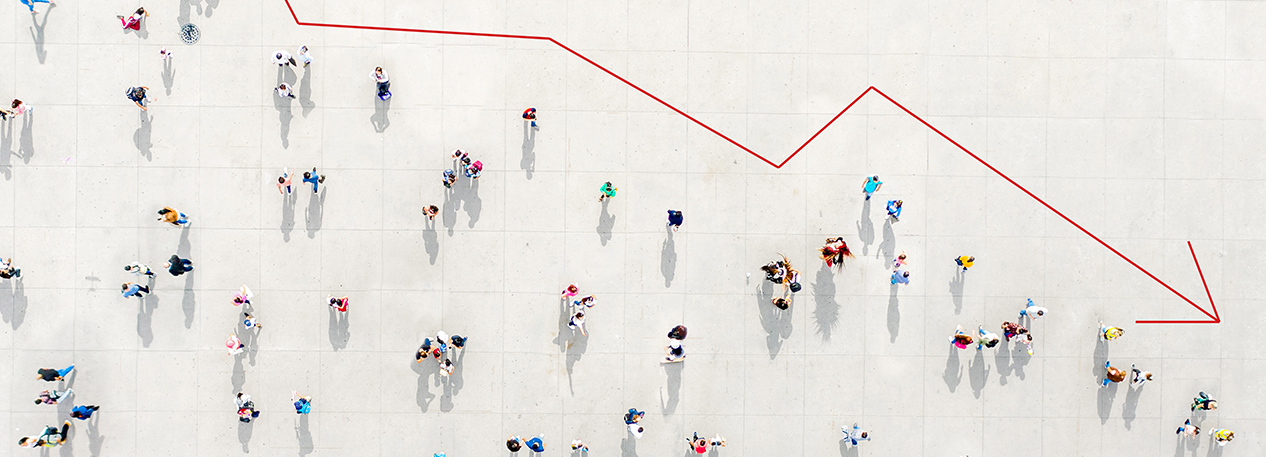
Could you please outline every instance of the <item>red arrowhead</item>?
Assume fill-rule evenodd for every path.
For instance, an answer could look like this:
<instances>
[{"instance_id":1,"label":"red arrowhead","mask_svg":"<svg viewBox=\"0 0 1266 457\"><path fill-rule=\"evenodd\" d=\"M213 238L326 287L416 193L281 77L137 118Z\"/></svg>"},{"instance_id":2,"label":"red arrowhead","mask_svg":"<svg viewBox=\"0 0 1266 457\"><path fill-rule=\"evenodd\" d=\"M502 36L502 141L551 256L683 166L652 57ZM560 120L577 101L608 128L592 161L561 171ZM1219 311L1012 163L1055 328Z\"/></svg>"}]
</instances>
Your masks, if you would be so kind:
<instances>
[{"instance_id":1,"label":"red arrowhead","mask_svg":"<svg viewBox=\"0 0 1266 457\"><path fill-rule=\"evenodd\" d=\"M402 28L343 24L314 23L299 21L289 0L284 0L297 25L323 27L454 35L545 41L551 42L684 117L775 168L780 168L794 157L868 93L874 91L998 175L1087 235L1206 315L1211 320L1140 320L1135 323L1220 323L1220 319L1191 244L1188 244L1210 301L1212 314L1189 299L1069 218L963 146L873 86L869 87L780 163L773 162L638 86L551 37L470 32Z\"/></svg>"}]
</instances>

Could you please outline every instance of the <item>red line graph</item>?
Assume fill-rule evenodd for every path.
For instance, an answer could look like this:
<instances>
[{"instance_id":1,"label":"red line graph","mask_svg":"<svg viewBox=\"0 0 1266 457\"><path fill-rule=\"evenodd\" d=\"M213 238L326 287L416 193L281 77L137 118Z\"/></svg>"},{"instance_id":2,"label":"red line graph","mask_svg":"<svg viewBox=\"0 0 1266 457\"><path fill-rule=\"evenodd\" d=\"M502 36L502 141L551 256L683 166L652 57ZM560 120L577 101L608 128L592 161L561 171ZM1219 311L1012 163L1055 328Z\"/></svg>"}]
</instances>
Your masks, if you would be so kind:
<instances>
[{"instance_id":1,"label":"red line graph","mask_svg":"<svg viewBox=\"0 0 1266 457\"><path fill-rule=\"evenodd\" d=\"M284 0L296 24L302 26L449 35L544 41L550 42L602 71L742 150L775 168L780 168L793 158L864 97L873 91L906 113L1039 203L1125 261L1203 313L1210 320L1137 320L1141 324L1166 323L1221 323L1214 302L1190 241L1188 246L1209 299L1212 314L1145 269L1011 178L874 86L870 86L859 95L788 156L779 163L775 163L699 120L553 38L545 36L517 35L408 28L306 22L299 20L289 0Z\"/></svg>"}]
</instances>

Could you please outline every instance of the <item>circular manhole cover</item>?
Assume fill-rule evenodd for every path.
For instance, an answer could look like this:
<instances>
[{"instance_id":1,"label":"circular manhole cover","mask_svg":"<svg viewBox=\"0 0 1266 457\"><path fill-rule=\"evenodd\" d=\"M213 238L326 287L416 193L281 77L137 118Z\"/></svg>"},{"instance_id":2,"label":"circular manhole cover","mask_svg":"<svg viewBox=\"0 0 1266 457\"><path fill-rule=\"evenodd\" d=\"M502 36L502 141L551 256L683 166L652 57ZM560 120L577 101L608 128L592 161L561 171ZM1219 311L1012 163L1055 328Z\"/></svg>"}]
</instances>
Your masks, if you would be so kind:
<instances>
[{"instance_id":1,"label":"circular manhole cover","mask_svg":"<svg viewBox=\"0 0 1266 457\"><path fill-rule=\"evenodd\" d=\"M182 41L187 44L193 44L197 42L200 37L200 29L195 25L191 23L181 25L179 34Z\"/></svg>"}]
</instances>

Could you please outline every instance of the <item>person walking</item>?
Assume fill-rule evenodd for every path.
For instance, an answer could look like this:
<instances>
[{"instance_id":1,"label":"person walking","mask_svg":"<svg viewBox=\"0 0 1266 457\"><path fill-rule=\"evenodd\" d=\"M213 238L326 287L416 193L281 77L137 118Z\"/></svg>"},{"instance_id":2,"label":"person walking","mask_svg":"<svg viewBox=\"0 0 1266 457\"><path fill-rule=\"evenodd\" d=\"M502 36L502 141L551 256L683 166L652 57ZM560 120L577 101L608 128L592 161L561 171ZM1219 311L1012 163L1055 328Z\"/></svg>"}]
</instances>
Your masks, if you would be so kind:
<instances>
[{"instance_id":1,"label":"person walking","mask_svg":"<svg viewBox=\"0 0 1266 457\"><path fill-rule=\"evenodd\" d=\"M20 100L15 98L11 103L11 107L16 114L14 114L15 117L26 113L33 110L33 107L27 104Z\"/></svg>"},{"instance_id":2,"label":"person walking","mask_svg":"<svg viewBox=\"0 0 1266 457\"><path fill-rule=\"evenodd\" d=\"M389 77L382 67L376 67L374 71L370 76L376 83L377 96L384 101L391 97Z\"/></svg>"},{"instance_id":3,"label":"person walking","mask_svg":"<svg viewBox=\"0 0 1266 457\"><path fill-rule=\"evenodd\" d=\"M1132 376L1130 384L1132 388L1137 385L1140 386L1145 383L1153 380L1153 374L1150 372L1145 372L1137 369L1133 363L1131 367Z\"/></svg>"},{"instance_id":4,"label":"person walking","mask_svg":"<svg viewBox=\"0 0 1266 457\"><path fill-rule=\"evenodd\" d=\"M574 307L578 307L593 308L596 304L596 297L593 295L589 295L573 302Z\"/></svg>"},{"instance_id":5,"label":"person walking","mask_svg":"<svg viewBox=\"0 0 1266 457\"><path fill-rule=\"evenodd\" d=\"M524 443L521 437L516 435L512 435L507 438L506 445L510 452L518 452L523 447Z\"/></svg>"},{"instance_id":6,"label":"person walking","mask_svg":"<svg viewBox=\"0 0 1266 457\"><path fill-rule=\"evenodd\" d=\"M294 99L295 97L290 86L285 82L281 82L275 89L276 94L280 97L286 97Z\"/></svg>"},{"instance_id":7,"label":"person walking","mask_svg":"<svg viewBox=\"0 0 1266 457\"><path fill-rule=\"evenodd\" d=\"M236 355L241 354L244 350L244 346L240 339L236 335L235 333L231 333L225 343L229 355Z\"/></svg>"},{"instance_id":8,"label":"person walking","mask_svg":"<svg viewBox=\"0 0 1266 457\"><path fill-rule=\"evenodd\" d=\"M301 396L297 394L297 391L292 391L292 396L291 400L297 414L309 414L311 409L311 396Z\"/></svg>"},{"instance_id":9,"label":"person walking","mask_svg":"<svg viewBox=\"0 0 1266 457\"><path fill-rule=\"evenodd\" d=\"M138 298L142 298L150 292L149 288L132 282L128 282L121 285L121 292L124 298L128 298L134 296Z\"/></svg>"},{"instance_id":10,"label":"person walking","mask_svg":"<svg viewBox=\"0 0 1266 457\"><path fill-rule=\"evenodd\" d=\"M883 183L880 179L878 175L872 175L865 178L863 188L863 192L865 195L865 200L869 200L872 196L874 192L878 191L882 187Z\"/></svg>"},{"instance_id":11,"label":"person walking","mask_svg":"<svg viewBox=\"0 0 1266 457\"><path fill-rule=\"evenodd\" d=\"M1101 387L1106 387L1111 382L1119 383L1125 380L1126 376L1125 372L1117 368L1110 365L1110 360L1105 363L1106 372L1105 378L1102 382Z\"/></svg>"},{"instance_id":12,"label":"person walking","mask_svg":"<svg viewBox=\"0 0 1266 457\"><path fill-rule=\"evenodd\" d=\"M235 294L232 300L233 307L234 306L250 305L253 297L253 293L244 283Z\"/></svg>"},{"instance_id":13,"label":"person walking","mask_svg":"<svg viewBox=\"0 0 1266 457\"><path fill-rule=\"evenodd\" d=\"M169 223L177 227L186 226L190 223L188 216L170 207L164 207L157 212L160 216L157 220Z\"/></svg>"},{"instance_id":14,"label":"person walking","mask_svg":"<svg viewBox=\"0 0 1266 457\"><path fill-rule=\"evenodd\" d=\"M630 408L624 416L624 421L626 425L631 425L638 424L643 417L647 414L643 411L640 411L635 408Z\"/></svg>"},{"instance_id":15,"label":"person walking","mask_svg":"<svg viewBox=\"0 0 1266 457\"><path fill-rule=\"evenodd\" d=\"M585 453L589 452L588 446L580 439L576 439L571 442L571 449L574 451L579 451Z\"/></svg>"},{"instance_id":16,"label":"person walking","mask_svg":"<svg viewBox=\"0 0 1266 457\"><path fill-rule=\"evenodd\" d=\"M258 318L254 317L251 313L247 312L243 312L243 325L245 329L250 330L257 330L262 329L262 324L260 324Z\"/></svg>"},{"instance_id":17,"label":"person walking","mask_svg":"<svg viewBox=\"0 0 1266 457\"><path fill-rule=\"evenodd\" d=\"M1216 429L1211 432L1212 439L1221 447L1224 446L1232 440L1234 436L1234 432L1228 429Z\"/></svg>"},{"instance_id":18,"label":"person walking","mask_svg":"<svg viewBox=\"0 0 1266 457\"><path fill-rule=\"evenodd\" d=\"M29 9L31 14L36 14L34 7L36 3L44 3L52 5L55 5L48 0L20 0L22 4L26 5Z\"/></svg>"},{"instance_id":19,"label":"person walking","mask_svg":"<svg viewBox=\"0 0 1266 457\"><path fill-rule=\"evenodd\" d=\"M683 347L680 341L672 341L666 348L666 357L662 363L675 363L684 361L686 355Z\"/></svg>"},{"instance_id":20,"label":"person walking","mask_svg":"<svg viewBox=\"0 0 1266 457\"><path fill-rule=\"evenodd\" d=\"M669 209L668 212L668 219L667 224L675 233L679 229L682 224L684 219L682 211L673 210Z\"/></svg>"},{"instance_id":21,"label":"person walking","mask_svg":"<svg viewBox=\"0 0 1266 457\"><path fill-rule=\"evenodd\" d=\"M423 212L426 217L430 220L434 220L434 217L438 214L439 208L435 205L430 205L423 208Z\"/></svg>"},{"instance_id":22,"label":"person walking","mask_svg":"<svg viewBox=\"0 0 1266 457\"><path fill-rule=\"evenodd\" d=\"M11 117L16 116L16 112L0 107L0 121L7 120Z\"/></svg>"},{"instance_id":23,"label":"person walking","mask_svg":"<svg viewBox=\"0 0 1266 457\"><path fill-rule=\"evenodd\" d=\"M898 256L898 257L893 260L893 268L895 269L900 268L907 265L907 260L908 258L906 252L903 250Z\"/></svg>"},{"instance_id":24,"label":"person walking","mask_svg":"<svg viewBox=\"0 0 1266 457\"><path fill-rule=\"evenodd\" d=\"M273 54L272 58L272 62L280 67L283 67L287 65L293 66L297 66L297 65L293 57L287 52L283 50L278 50Z\"/></svg>"},{"instance_id":25,"label":"person walking","mask_svg":"<svg viewBox=\"0 0 1266 457\"><path fill-rule=\"evenodd\" d=\"M115 16L120 20L123 29L130 29L139 31L141 26L141 20L149 15L145 8L140 7L130 16L125 18L125 17L121 15Z\"/></svg>"},{"instance_id":26,"label":"person walking","mask_svg":"<svg viewBox=\"0 0 1266 457\"><path fill-rule=\"evenodd\" d=\"M1020 318L1028 317L1031 320L1035 320L1046 315L1047 309L1043 307L1037 306L1030 297L1027 301L1026 307L1020 311Z\"/></svg>"},{"instance_id":27,"label":"person walking","mask_svg":"<svg viewBox=\"0 0 1266 457\"><path fill-rule=\"evenodd\" d=\"M62 369L41 368L37 370L37 375L36 379L39 379L48 382L60 381L63 380L65 376L74 370L74 365L71 365L66 368Z\"/></svg>"},{"instance_id":28,"label":"person walking","mask_svg":"<svg viewBox=\"0 0 1266 457\"><path fill-rule=\"evenodd\" d=\"M888 217L891 217L894 222L898 221L901 214L903 201L901 200L891 200L887 202L886 208Z\"/></svg>"},{"instance_id":29,"label":"person walking","mask_svg":"<svg viewBox=\"0 0 1266 457\"><path fill-rule=\"evenodd\" d=\"M534 128L539 128L536 122L537 116L537 109L533 107L530 107L523 112L522 117L525 121L530 121L530 126Z\"/></svg>"},{"instance_id":30,"label":"person walking","mask_svg":"<svg viewBox=\"0 0 1266 457\"><path fill-rule=\"evenodd\" d=\"M1111 341L1116 339L1123 335L1124 331L1122 328L1113 326L1111 327L1104 325L1102 321L1099 321L1099 337L1101 341Z\"/></svg>"},{"instance_id":31,"label":"person walking","mask_svg":"<svg viewBox=\"0 0 1266 457\"><path fill-rule=\"evenodd\" d=\"M319 185L325 181L325 175L318 175L316 166L310 172L306 171L304 172L302 181L305 183L311 183L313 187L313 194L318 193Z\"/></svg>"},{"instance_id":32,"label":"person walking","mask_svg":"<svg viewBox=\"0 0 1266 457\"><path fill-rule=\"evenodd\" d=\"M587 336L587 333L584 328L585 318L585 314L583 310L579 310L569 319L568 327L574 331L579 331L583 336Z\"/></svg>"},{"instance_id":33,"label":"person walking","mask_svg":"<svg viewBox=\"0 0 1266 457\"><path fill-rule=\"evenodd\" d=\"M277 178L277 187L280 194L287 195L292 193L292 177L289 173L287 168L283 167L283 173Z\"/></svg>"},{"instance_id":34,"label":"person walking","mask_svg":"<svg viewBox=\"0 0 1266 457\"><path fill-rule=\"evenodd\" d=\"M600 188L601 194L599 200L600 202L604 201L609 198L614 198L618 189L609 182L605 182Z\"/></svg>"},{"instance_id":35,"label":"person walking","mask_svg":"<svg viewBox=\"0 0 1266 457\"><path fill-rule=\"evenodd\" d=\"M686 440L693 451L697 454L701 455L707 453L709 444L708 440L706 438L702 438L698 436L697 432L693 432L692 438L687 438Z\"/></svg>"},{"instance_id":36,"label":"person walking","mask_svg":"<svg viewBox=\"0 0 1266 457\"><path fill-rule=\"evenodd\" d=\"M58 391L54 389L42 391L34 401L36 405L43 404L54 405L58 404L60 400L69 395L73 394L73 389L68 389L64 391Z\"/></svg>"},{"instance_id":37,"label":"person walking","mask_svg":"<svg viewBox=\"0 0 1266 457\"><path fill-rule=\"evenodd\" d=\"M307 46L302 44L298 49L296 55L298 59L302 63L305 68L309 66L314 60Z\"/></svg>"},{"instance_id":38,"label":"person walking","mask_svg":"<svg viewBox=\"0 0 1266 457\"><path fill-rule=\"evenodd\" d=\"M451 359L445 358L439 365L439 370L440 374L446 377L453 374L455 370L455 366Z\"/></svg>"},{"instance_id":39,"label":"person walking","mask_svg":"<svg viewBox=\"0 0 1266 457\"><path fill-rule=\"evenodd\" d=\"M130 264L125 266L124 270L136 276L145 275L145 276L154 277L155 275L152 271L147 265L138 262L134 262Z\"/></svg>"},{"instance_id":40,"label":"person walking","mask_svg":"<svg viewBox=\"0 0 1266 457\"><path fill-rule=\"evenodd\" d=\"M678 325L671 329L667 336L668 338L673 339L680 341L684 340L687 334L687 328L683 325Z\"/></svg>"},{"instance_id":41,"label":"person walking","mask_svg":"<svg viewBox=\"0 0 1266 457\"><path fill-rule=\"evenodd\" d=\"M771 299L771 304L777 308L781 310L787 310L791 305L793 296L785 296L783 297L775 297Z\"/></svg>"},{"instance_id":42,"label":"person walking","mask_svg":"<svg viewBox=\"0 0 1266 457\"><path fill-rule=\"evenodd\" d=\"M575 284L569 284L563 291L560 298L565 299L576 296L578 292L578 286Z\"/></svg>"},{"instance_id":43,"label":"person walking","mask_svg":"<svg viewBox=\"0 0 1266 457\"><path fill-rule=\"evenodd\" d=\"M179 276L187 272L195 270L190 260L180 258L177 254L173 254L164 266L172 276Z\"/></svg>"},{"instance_id":44,"label":"person walking","mask_svg":"<svg viewBox=\"0 0 1266 457\"><path fill-rule=\"evenodd\" d=\"M481 175L482 171L483 165L481 161L477 160L467 165L464 171L465 176L472 179L479 179Z\"/></svg>"},{"instance_id":45,"label":"person walking","mask_svg":"<svg viewBox=\"0 0 1266 457\"><path fill-rule=\"evenodd\" d=\"M423 342L415 354L415 363L420 363L428 358L432 349L432 342L430 338L424 338Z\"/></svg>"},{"instance_id":46,"label":"person walking","mask_svg":"<svg viewBox=\"0 0 1266 457\"><path fill-rule=\"evenodd\" d=\"M978 325L978 333L979 337L977 345L977 350L982 350L983 347L994 348L1000 341L998 334L986 331L983 329L983 325Z\"/></svg>"},{"instance_id":47,"label":"person walking","mask_svg":"<svg viewBox=\"0 0 1266 457\"><path fill-rule=\"evenodd\" d=\"M954 259L957 265L962 267L962 271L966 271L973 266L975 261L974 256L963 255Z\"/></svg>"},{"instance_id":48,"label":"person walking","mask_svg":"<svg viewBox=\"0 0 1266 457\"><path fill-rule=\"evenodd\" d=\"M246 400L239 402L239 404L237 412L239 421L243 423L249 423L260 416L260 412L255 408L255 404L249 399L250 395L245 395ZM239 397L243 394L239 393Z\"/></svg>"},{"instance_id":49,"label":"person walking","mask_svg":"<svg viewBox=\"0 0 1266 457\"><path fill-rule=\"evenodd\" d=\"M964 349L975 341L973 338L963 330L960 324L956 330L955 335L950 338L950 343L959 348L960 349Z\"/></svg>"},{"instance_id":50,"label":"person walking","mask_svg":"<svg viewBox=\"0 0 1266 457\"><path fill-rule=\"evenodd\" d=\"M526 443L527 447L532 451L538 453L543 453L546 448L545 444L543 440L545 436L543 433L535 437L528 439Z\"/></svg>"},{"instance_id":51,"label":"person walking","mask_svg":"<svg viewBox=\"0 0 1266 457\"><path fill-rule=\"evenodd\" d=\"M8 258L6 259L0 259L0 278L6 279L19 278L21 277L21 272L20 268L17 268L12 265L12 258Z\"/></svg>"},{"instance_id":52,"label":"person walking","mask_svg":"<svg viewBox=\"0 0 1266 457\"><path fill-rule=\"evenodd\" d=\"M348 296L340 297L335 297L331 295L327 297L327 301L328 305L336 311L341 312L348 312L349 300Z\"/></svg>"},{"instance_id":53,"label":"person walking","mask_svg":"<svg viewBox=\"0 0 1266 457\"><path fill-rule=\"evenodd\" d=\"M162 60L166 61L170 59L174 56L174 52L164 47L159 49L159 53Z\"/></svg>"},{"instance_id":54,"label":"person walking","mask_svg":"<svg viewBox=\"0 0 1266 457\"><path fill-rule=\"evenodd\" d=\"M1019 324L1004 321L1001 325L1001 329L1003 330L1006 341L1010 342L1012 338L1016 337L1018 335L1024 334L1028 332L1026 328Z\"/></svg>"},{"instance_id":55,"label":"person walking","mask_svg":"<svg viewBox=\"0 0 1266 457\"><path fill-rule=\"evenodd\" d=\"M457 176L455 172L451 169L446 169L443 173L442 184L447 188L452 188L452 185L457 181Z\"/></svg>"},{"instance_id":56,"label":"person walking","mask_svg":"<svg viewBox=\"0 0 1266 457\"><path fill-rule=\"evenodd\" d=\"M101 407L97 405L77 405L72 408L71 417L80 420L87 420Z\"/></svg>"},{"instance_id":57,"label":"person walking","mask_svg":"<svg viewBox=\"0 0 1266 457\"><path fill-rule=\"evenodd\" d=\"M148 87L144 86L136 86L128 88L125 94L128 99L132 101L143 110L147 111L145 104L147 100L147 93Z\"/></svg>"},{"instance_id":58,"label":"person walking","mask_svg":"<svg viewBox=\"0 0 1266 457\"><path fill-rule=\"evenodd\" d=\"M893 271L891 278L890 283L895 285L898 284L909 284L910 280L909 279L910 273L906 269L902 268L898 268Z\"/></svg>"},{"instance_id":59,"label":"person walking","mask_svg":"<svg viewBox=\"0 0 1266 457\"><path fill-rule=\"evenodd\" d=\"M850 440L852 446L856 446L861 441L868 441L871 439L867 431L861 429L858 425L854 424L850 430L847 426L843 426L842 429L846 439Z\"/></svg>"},{"instance_id":60,"label":"person walking","mask_svg":"<svg viewBox=\"0 0 1266 457\"><path fill-rule=\"evenodd\" d=\"M1200 410L1206 411L1211 410L1216 410L1218 406L1217 404L1217 400L1210 398L1205 392L1201 391L1196 398L1193 398L1193 403L1191 406L1191 411Z\"/></svg>"},{"instance_id":61,"label":"person walking","mask_svg":"<svg viewBox=\"0 0 1266 457\"><path fill-rule=\"evenodd\" d=\"M1200 429L1198 426L1191 424L1190 419L1187 419L1184 424L1184 425L1177 428L1176 433L1177 434L1189 439L1195 438L1200 433Z\"/></svg>"},{"instance_id":62,"label":"person walking","mask_svg":"<svg viewBox=\"0 0 1266 457\"><path fill-rule=\"evenodd\" d=\"M460 335L454 334L450 339L450 343L454 349L459 349L464 350L467 340L468 339Z\"/></svg>"}]
</instances>

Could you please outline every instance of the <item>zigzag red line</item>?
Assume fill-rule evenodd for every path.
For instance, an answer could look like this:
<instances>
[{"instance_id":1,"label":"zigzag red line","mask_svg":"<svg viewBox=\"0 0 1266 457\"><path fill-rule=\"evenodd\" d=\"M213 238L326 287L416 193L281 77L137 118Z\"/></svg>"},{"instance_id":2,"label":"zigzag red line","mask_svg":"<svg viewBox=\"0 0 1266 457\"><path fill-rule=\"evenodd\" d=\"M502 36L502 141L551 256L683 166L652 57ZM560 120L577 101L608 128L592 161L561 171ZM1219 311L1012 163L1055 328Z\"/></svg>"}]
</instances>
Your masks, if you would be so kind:
<instances>
[{"instance_id":1,"label":"zigzag red line","mask_svg":"<svg viewBox=\"0 0 1266 457\"><path fill-rule=\"evenodd\" d=\"M865 90L780 163L775 163L690 115L551 37L421 29L304 22L299 20L289 0L284 0L297 25L304 26L451 35L547 41L556 45L691 121L775 168L781 168L872 90L1008 182L1032 198L1125 261L1209 317L1212 321L1136 321L1136 323L1219 323L1220 319L1197 260L1196 265L1207 292L1215 314L1211 314L1092 233L969 150L874 86L870 86ZM1195 254L1189 243L1195 261Z\"/></svg>"}]
</instances>

